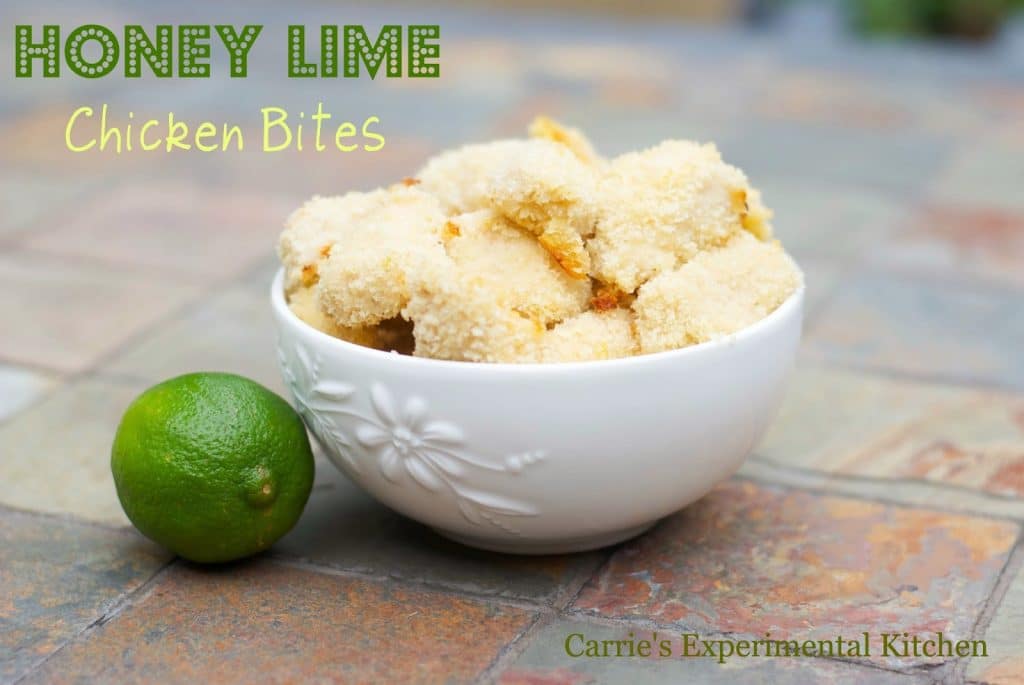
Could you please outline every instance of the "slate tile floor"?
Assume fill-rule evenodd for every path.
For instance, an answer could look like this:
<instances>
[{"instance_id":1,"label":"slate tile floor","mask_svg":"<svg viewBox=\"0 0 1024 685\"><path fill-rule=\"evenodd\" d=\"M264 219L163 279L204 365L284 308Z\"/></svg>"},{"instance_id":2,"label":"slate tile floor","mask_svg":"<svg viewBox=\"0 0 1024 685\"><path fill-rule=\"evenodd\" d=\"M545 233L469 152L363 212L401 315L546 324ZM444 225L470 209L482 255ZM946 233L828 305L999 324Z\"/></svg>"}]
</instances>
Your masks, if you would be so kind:
<instances>
[{"instance_id":1,"label":"slate tile floor","mask_svg":"<svg viewBox=\"0 0 1024 685\"><path fill-rule=\"evenodd\" d=\"M448 10L436 12L444 33L445 76L436 82L296 82L277 77L266 54L250 79L127 83L122 79L7 82L0 93L0 551L0 682L134 682L867 683L1024 683L1024 181L1023 83L991 53L978 58L932 48L799 44L778 36L637 26L621 35L602 23ZM274 266L271 244L285 213L308 195L367 187L404 176L441 145L517 132L540 111L585 126L601 149L614 153L678 134L713 139L763 187L781 237L806 267L810 293L804 345L788 399L770 432L738 476L636 541L584 555L516 558L464 549L382 508L320 460L315 492L299 525L266 555L222 568L202 568L171 558L126 526L107 471L109 443L122 408L146 385L192 369L240 371L280 391L265 297ZM144 115L224 116L258 131L258 108L270 104L308 112L318 99L341 119L379 115L389 143L377 154L74 155L63 147L62 130L73 104L103 102ZM987 639L989 658L740 660L568 658L563 643L571 632L598 639L670 634L811 636L887 629ZM5 26L29 16L144 24L170 20L156 5L107 9L12 0L0 9ZM246 7L245 18L278 30L291 21L341 22L349 8L293 5ZM412 20L399 10L362 6L351 15L369 24ZM207 8L188 5L197 21Z\"/></svg>"}]
</instances>

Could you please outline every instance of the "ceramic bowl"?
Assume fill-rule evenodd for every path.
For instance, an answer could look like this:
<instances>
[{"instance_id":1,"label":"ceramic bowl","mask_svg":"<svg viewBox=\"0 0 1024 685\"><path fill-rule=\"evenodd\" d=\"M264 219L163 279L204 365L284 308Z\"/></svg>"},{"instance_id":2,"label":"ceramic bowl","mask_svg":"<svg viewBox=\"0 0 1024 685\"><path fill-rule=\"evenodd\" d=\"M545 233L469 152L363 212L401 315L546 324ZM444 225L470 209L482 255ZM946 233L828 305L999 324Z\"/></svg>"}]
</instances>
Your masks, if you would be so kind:
<instances>
[{"instance_id":1,"label":"ceramic bowl","mask_svg":"<svg viewBox=\"0 0 1024 685\"><path fill-rule=\"evenodd\" d=\"M615 360L557 364L483 364L425 359L374 350L333 338L304 323L286 306L279 272L271 288L281 370L298 410L332 462L351 479L383 504L466 545L504 552L534 554L578 551L605 546L637 535L662 518L697 500L739 468L776 413L800 338L803 295L802 287L766 319L724 339L676 350Z\"/></svg>"}]
</instances>

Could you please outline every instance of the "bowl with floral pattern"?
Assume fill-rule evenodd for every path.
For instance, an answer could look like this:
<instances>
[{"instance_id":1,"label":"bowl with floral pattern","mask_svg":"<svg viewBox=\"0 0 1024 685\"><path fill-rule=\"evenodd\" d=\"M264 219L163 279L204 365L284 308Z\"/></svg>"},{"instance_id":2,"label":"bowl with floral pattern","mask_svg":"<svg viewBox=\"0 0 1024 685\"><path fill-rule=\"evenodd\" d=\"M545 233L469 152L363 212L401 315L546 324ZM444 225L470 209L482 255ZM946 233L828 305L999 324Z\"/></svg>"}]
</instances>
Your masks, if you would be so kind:
<instances>
[{"instance_id":1,"label":"bowl with floral pattern","mask_svg":"<svg viewBox=\"0 0 1024 685\"><path fill-rule=\"evenodd\" d=\"M761 321L725 338L676 350L614 360L549 364L482 364L429 359L376 350L331 337L300 320L286 305L279 272L271 293L281 371L298 411L332 463L356 484L385 505L461 543L488 550L526 554L562 553L597 548L634 537L665 517L700 498L739 468L775 416L798 347L801 330L803 287Z\"/></svg>"}]
</instances>

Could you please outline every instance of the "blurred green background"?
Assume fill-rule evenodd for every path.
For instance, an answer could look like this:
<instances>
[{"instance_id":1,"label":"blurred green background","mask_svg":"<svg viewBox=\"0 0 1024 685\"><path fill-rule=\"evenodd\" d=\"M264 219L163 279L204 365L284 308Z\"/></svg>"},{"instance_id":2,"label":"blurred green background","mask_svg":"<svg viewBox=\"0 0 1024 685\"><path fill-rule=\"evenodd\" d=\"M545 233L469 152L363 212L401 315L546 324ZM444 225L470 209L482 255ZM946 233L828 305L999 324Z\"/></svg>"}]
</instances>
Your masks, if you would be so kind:
<instances>
[{"instance_id":1,"label":"blurred green background","mask_svg":"<svg viewBox=\"0 0 1024 685\"><path fill-rule=\"evenodd\" d=\"M997 35L1004 23L1024 8L1024 0L637 0L627 3L611 0L451 0L450 4L560 10L596 14L611 14L630 17L670 17L714 23L748 20L757 23L769 21L791 10L793 5L814 5L839 14L851 29L866 35L952 38L970 40L987 40Z\"/></svg>"}]
</instances>

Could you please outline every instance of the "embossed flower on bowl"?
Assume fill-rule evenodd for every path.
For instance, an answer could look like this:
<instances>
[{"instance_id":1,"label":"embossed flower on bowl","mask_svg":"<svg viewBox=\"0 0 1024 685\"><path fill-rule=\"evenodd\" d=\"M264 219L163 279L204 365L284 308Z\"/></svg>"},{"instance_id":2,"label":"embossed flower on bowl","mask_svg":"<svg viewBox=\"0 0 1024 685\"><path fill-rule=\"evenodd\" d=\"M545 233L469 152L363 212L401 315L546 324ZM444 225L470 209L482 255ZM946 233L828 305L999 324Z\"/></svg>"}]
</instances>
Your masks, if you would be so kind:
<instances>
[{"instance_id":1,"label":"embossed flower on bowl","mask_svg":"<svg viewBox=\"0 0 1024 685\"><path fill-rule=\"evenodd\" d=\"M544 451L534 450L514 454L494 462L480 458L466 451L464 432L452 422L429 418L427 402L420 396L411 396L401 402L380 382L371 383L367 392L368 412L357 403L355 387L349 383L322 379L322 355L301 345L287 346L279 342L278 353L283 375L300 414L334 463L357 481L363 472L364 461L375 462L381 475L392 484L402 487L407 477L424 489L450 499L463 517L475 525L487 523L511 534L518 534L518 529L507 519L538 514L534 505L487 491L474 483L472 471L477 470L516 475L525 467L543 461Z\"/></svg>"}]
</instances>

